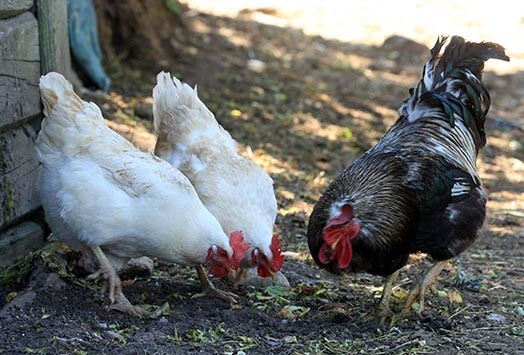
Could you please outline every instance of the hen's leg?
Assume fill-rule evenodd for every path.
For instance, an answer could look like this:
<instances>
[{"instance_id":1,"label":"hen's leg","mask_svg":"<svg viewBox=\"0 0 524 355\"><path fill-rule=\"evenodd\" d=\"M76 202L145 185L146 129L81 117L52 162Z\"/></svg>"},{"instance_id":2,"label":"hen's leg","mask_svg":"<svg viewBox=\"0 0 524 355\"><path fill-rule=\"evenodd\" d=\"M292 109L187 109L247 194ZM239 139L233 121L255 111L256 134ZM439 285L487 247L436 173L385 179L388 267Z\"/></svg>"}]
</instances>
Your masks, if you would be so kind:
<instances>
[{"instance_id":1,"label":"hen's leg","mask_svg":"<svg viewBox=\"0 0 524 355\"><path fill-rule=\"evenodd\" d=\"M202 289L202 292L194 295L193 294L192 298L204 297L205 296L218 298L226 301L232 303L237 303L236 297L238 297L236 294L220 290L215 287L210 281L202 265L198 265L196 268L200 281Z\"/></svg>"},{"instance_id":2,"label":"hen's leg","mask_svg":"<svg viewBox=\"0 0 524 355\"><path fill-rule=\"evenodd\" d=\"M236 274L234 278L233 288L237 289L243 281L247 286L248 282L248 269L244 268L241 268Z\"/></svg>"},{"instance_id":3,"label":"hen's leg","mask_svg":"<svg viewBox=\"0 0 524 355\"><path fill-rule=\"evenodd\" d=\"M400 271L400 269L390 275L386 278L381 298L379 302L376 307L375 312L376 316L379 318L381 323L383 323L387 317L391 316L392 313L389 306L389 302L392 292L393 287L395 283L398 278Z\"/></svg>"},{"instance_id":4,"label":"hen's leg","mask_svg":"<svg viewBox=\"0 0 524 355\"><path fill-rule=\"evenodd\" d=\"M111 303L110 309L120 310L119 311L136 315L147 314L147 311L139 307L132 305L122 292L121 281L117 273L108 259L102 250L99 246L96 246L91 248L98 260L100 266L99 270L87 277L88 280L98 279L101 275L105 281L104 285L101 287L104 294L107 289L108 290Z\"/></svg>"},{"instance_id":5,"label":"hen's leg","mask_svg":"<svg viewBox=\"0 0 524 355\"><path fill-rule=\"evenodd\" d=\"M419 308L417 312L419 314L423 311L424 307L424 295L425 291L437 278L440 273L448 264L448 260L436 262L427 272L419 283L413 287L409 294L408 299L402 313L405 316L410 314L413 303L418 297L419 304Z\"/></svg>"}]
</instances>

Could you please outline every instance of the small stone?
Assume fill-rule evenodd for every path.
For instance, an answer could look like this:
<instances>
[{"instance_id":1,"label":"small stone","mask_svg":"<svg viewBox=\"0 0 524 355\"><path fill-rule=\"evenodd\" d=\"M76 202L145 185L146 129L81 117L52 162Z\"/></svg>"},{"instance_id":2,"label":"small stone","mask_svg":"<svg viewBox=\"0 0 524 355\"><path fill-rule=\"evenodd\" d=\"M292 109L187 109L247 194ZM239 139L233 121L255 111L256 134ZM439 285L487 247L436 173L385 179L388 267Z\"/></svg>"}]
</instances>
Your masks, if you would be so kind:
<instances>
[{"instance_id":1,"label":"small stone","mask_svg":"<svg viewBox=\"0 0 524 355\"><path fill-rule=\"evenodd\" d=\"M97 327L101 329L106 329L108 328L108 324L104 322L101 322L97 324Z\"/></svg>"},{"instance_id":2,"label":"small stone","mask_svg":"<svg viewBox=\"0 0 524 355\"><path fill-rule=\"evenodd\" d=\"M505 316L500 314L493 313L487 316L488 321L489 320L494 321L501 323L506 323L506 318Z\"/></svg>"},{"instance_id":3,"label":"small stone","mask_svg":"<svg viewBox=\"0 0 524 355\"><path fill-rule=\"evenodd\" d=\"M131 259L119 270L119 274L122 279L132 279L138 277L146 277L150 276L153 272L154 264L153 260L145 256Z\"/></svg>"},{"instance_id":4,"label":"small stone","mask_svg":"<svg viewBox=\"0 0 524 355\"><path fill-rule=\"evenodd\" d=\"M109 338L107 339L118 340L122 340L122 336L117 332L110 330L105 332L104 333L104 337Z\"/></svg>"},{"instance_id":5,"label":"small stone","mask_svg":"<svg viewBox=\"0 0 524 355\"><path fill-rule=\"evenodd\" d=\"M256 59L249 59L247 62L247 68L252 71L259 73L263 72L266 68L266 63L260 60Z\"/></svg>"},{"instance_id":6,"label":"small stone","mask_svg":"<svg viewBox=\"0 0 524 355\"><path fill-rule=\"evenodd\" d=\"M158 323L164 325L169 323L168 319L165 317L161 317L158 321Z\"/></svg>"}]
</instances>

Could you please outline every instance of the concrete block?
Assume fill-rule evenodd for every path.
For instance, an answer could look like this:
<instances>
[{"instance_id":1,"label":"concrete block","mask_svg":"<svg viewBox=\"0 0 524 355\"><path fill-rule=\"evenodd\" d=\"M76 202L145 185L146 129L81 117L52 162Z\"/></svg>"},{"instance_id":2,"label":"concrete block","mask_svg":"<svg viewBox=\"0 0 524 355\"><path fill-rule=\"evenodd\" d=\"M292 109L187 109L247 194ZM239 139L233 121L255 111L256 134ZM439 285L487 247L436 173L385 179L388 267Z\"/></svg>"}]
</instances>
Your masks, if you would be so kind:
<instances>
[{"instance_id":1,"label":"concrete block","mask_svg":"<svg viewBox=\"0 0 524 355\"><path fill-rule=\"evenodd\" d=\"M17 225L0 234L0 267L4 267L25 256L31 251L44 244L44 233L40 225L33 222L28 221Z\"/></svg>"}]
</instances>

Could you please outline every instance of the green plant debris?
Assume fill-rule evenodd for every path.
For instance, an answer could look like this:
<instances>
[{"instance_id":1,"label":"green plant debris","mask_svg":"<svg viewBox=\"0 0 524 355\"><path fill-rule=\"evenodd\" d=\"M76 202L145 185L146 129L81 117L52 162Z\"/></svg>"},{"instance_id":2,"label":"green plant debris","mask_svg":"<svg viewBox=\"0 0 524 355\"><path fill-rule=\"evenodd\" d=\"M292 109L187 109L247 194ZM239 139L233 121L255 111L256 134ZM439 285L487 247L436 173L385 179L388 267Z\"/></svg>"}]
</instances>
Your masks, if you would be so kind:
<instances>
[{"instance_id":1,"label":"green plant debris","mask_svg":"<svg viewBox=\"0 0 524 355\"><path fill-rule=\"evenodd\" d=\"M206 330L194 329L189 330L184 336L190 341L196 343L215 344L221 341L221 336L226 332L223 328L224 323L219 323L215 328Z\"/></svg>"}]
</instances>

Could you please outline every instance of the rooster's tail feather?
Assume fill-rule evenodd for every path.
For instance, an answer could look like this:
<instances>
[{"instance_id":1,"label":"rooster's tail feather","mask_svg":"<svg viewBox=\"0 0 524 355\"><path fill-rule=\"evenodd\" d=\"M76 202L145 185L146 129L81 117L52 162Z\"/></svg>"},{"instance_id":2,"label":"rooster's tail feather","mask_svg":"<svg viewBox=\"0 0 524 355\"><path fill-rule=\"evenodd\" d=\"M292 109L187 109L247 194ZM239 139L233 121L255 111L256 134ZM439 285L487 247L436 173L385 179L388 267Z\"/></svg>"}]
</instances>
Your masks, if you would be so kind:
<instances>
[{"instance_id":1,"label":"rooster's tail feather","mask_svg":"<svg viewBox=\"0 0 524 355\"><path fill-rule=\"evenodd\" d=\"M450 126L454 127L457 116L461 118L476 138L477 146L482 147L485 143L484 123L490 104L490 96L482 82L482 71L484 67L484 62L490 59L510 60L503 47L495 43L489 42L467 42L461 37L453 35L443 54L439 57L442 48L447 41L447 37L440 37L431 50L431 58L425 65L422 79L415 89L410 89L410 96L400 109L400 114L406 117L411 122L431 114L438 117L443 115L449 119Z\"/></svg>"}]
</instances>

